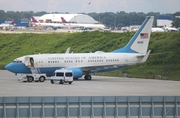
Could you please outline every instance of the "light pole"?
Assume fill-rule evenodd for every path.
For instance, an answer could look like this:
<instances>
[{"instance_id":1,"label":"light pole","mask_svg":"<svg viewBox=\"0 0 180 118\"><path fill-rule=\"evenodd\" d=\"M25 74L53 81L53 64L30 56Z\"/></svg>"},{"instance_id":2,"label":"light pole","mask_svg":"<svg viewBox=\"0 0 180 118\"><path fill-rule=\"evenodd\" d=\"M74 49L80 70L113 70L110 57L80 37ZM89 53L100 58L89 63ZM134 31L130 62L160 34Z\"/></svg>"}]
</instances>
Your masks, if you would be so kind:
<instances>
[{"instance_id":1,"label":"light pole","mask_svg":"<svg viewBox=\"0 0 180 118\"><path fill-rule=\"evenodd\" d=\"M115 14L114 26L114 31L116 28L116 16Z\"/></svg>"},{"instance_id":2,"label":"light pole","mask_svg":"<svg viewBox=\"0 0 180 118\"><path fill-rule=\"evenodd\" d=\"M99 18L99 23L101 23L100 19L100 15Z\"/></svg>"}]
</instances>

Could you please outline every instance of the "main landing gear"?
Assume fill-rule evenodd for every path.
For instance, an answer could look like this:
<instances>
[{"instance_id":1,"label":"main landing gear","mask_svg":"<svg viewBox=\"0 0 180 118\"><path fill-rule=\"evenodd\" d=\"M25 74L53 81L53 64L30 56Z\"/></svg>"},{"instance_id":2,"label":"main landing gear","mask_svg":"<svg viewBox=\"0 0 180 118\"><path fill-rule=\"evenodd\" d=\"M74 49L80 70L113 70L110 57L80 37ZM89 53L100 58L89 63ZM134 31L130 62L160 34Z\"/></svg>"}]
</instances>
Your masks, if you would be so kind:
<instances>
[{"instance_id":1,"label":"main landing gear","mask_svg":"<svg viewBox=\"0 0 180 118\"><path fill-rule=\"evenodd\" d=\"M84 78L86 80L91 80L92 79L91 75L85 75Z\"/></svg>"}]
</instances>

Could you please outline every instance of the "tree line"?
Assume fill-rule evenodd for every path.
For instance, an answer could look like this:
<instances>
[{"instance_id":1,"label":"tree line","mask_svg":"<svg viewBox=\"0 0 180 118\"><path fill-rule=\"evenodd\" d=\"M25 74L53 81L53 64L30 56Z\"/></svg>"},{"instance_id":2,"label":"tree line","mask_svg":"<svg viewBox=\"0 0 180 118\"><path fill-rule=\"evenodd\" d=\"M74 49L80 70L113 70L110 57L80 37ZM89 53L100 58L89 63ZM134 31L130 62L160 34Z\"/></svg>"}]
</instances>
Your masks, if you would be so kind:
<instances>
[{"instance_id":1,"label":"tree line","mask_svg":"<svg viewBox=\"0 0 180 118\"><path fill-rule=\"evenodd\" d=\"M169 16L173 16L173 21L172 25L175 27L180 27L180 18L174 16L180 16L180 12L177 12L173 14L161 14L158 12L151 12L147 13L139 12L134 12L126 13L125 11L121 11L119 12L113 13L113 12L95 13L96 12L91 13L87 13L87 14L88 15L95 19L97 21L104 24L109 27L113 28L118 27L116 28L121 27L133 25L141 25L144 20L146 16L155 16L155 19L153 25L156 26L157 26L157 17L162 15ZM33 16L41 16L45 14L48 14L48 12L44 11L37 12L29 11L9 11L5 12L4 10L0 10L0 20L10 20L14 19L17 20L31 20L29 19ZM67 12L65 12L65 14L70 14ZM82 14L86 14L86 13L80 13ZM60 13L58 12L53 12L56 13Z\"/></svg>"}]
</instances>

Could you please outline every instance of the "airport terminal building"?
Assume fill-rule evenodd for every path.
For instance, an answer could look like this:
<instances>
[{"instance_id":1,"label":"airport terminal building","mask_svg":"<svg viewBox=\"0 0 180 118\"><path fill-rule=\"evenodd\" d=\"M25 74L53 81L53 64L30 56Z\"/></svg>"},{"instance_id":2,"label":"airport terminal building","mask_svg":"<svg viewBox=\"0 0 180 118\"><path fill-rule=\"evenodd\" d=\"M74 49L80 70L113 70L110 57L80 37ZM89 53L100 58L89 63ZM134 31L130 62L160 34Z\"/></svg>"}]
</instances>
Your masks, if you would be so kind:
<instances>
[{"instance_id":1,"label":"airport terminal building","mask_svg":"<svg viewBox=\"0 0 180 118\"><path fill-rule=\"evenodd\" d=\"M160 27L172 27L173 17L171 16L158 16L157 19L157 26Z\"/></svg>"},{"instance_id":2,"label":"airport terminal building","mask_svg":"<svg viewBox=\"0 0 180 118\"><path fill-rule=\"evenodd\" d=\"M42 23L62 23L61 17L63 17L67 22L74 23L90 24L95 24L99 22L93 19L93 18L88 15L84 14L46 14L44 15L39 17L37 20Z\"/></svg>"}]
</instances>

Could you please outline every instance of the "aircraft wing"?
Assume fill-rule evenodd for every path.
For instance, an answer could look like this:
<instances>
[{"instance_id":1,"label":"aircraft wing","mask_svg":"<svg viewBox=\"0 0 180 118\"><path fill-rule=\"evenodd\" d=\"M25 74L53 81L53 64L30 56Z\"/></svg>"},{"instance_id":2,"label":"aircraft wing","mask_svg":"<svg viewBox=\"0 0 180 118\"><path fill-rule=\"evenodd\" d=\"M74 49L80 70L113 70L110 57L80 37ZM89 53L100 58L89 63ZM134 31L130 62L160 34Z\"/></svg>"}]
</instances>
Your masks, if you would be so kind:
<instances>
[{"instance_id":1,"label":"aircraft wing","mask_svg":"<svg viewBox=\"0 0 180 118\"><path fill-rule=\"evenodd\" d=\"M113 68L117 68L117 66L113 65L115 66L109 65L105 65L101 66L92 66L86 67L88 66L84 67L80 67L83 71L87 71L96 70L104 69Z\"/></svg>"},{"instance_id":2,"label":"aircraft wing","mask_svg":"<svg viewBox=\"0 0 180 118\"><path fill-rule=\"evenodd\" d=\"M89 72L93 70L98 70L96 71L101 70L106 70L111 69L109 70L113 69L117 69L122 67L126 67L127 65L118 65L120 66L114 65L104 65L100 66L91 66L81 67L77 67L79 68L84 72ZM128 63L128 65L134 65L136 63Z\"/></svg>"},{"instance_id":3,"label":"aircraft wing","mask_svg":"<svg viewBox=\"0 0 180 118\"><path fill-rule=\"evenodd\" d=\"M125 64L121 65L123 64L117 65L118 64L114 65L112 64L108 65L92 66L78 67L80 68L84 71L98 70L105 69L113 69L121 67L125 67L131 65L137 64L138 62L134 63L136 62L128 62L128 64ZM145 54L147 55L141 55L136 57L138 58L142 58L140 62L139 63L141 63L145 62L148 58L150 54L151 50L150 50Z\"/></svg>"}]
</instances>

